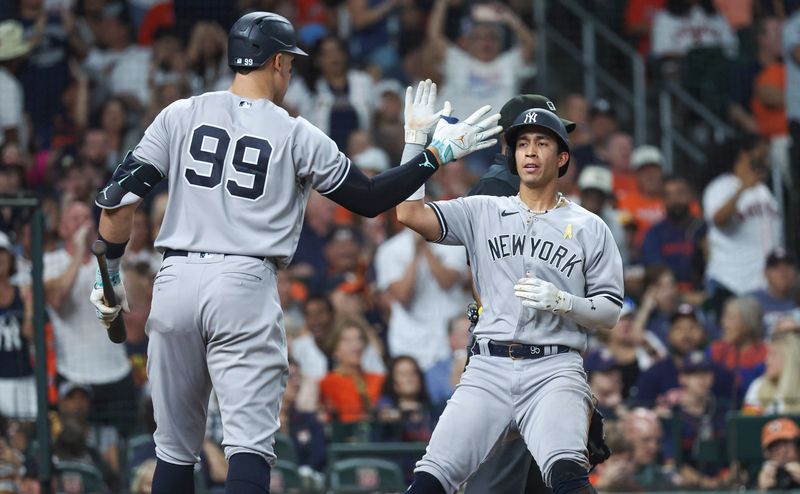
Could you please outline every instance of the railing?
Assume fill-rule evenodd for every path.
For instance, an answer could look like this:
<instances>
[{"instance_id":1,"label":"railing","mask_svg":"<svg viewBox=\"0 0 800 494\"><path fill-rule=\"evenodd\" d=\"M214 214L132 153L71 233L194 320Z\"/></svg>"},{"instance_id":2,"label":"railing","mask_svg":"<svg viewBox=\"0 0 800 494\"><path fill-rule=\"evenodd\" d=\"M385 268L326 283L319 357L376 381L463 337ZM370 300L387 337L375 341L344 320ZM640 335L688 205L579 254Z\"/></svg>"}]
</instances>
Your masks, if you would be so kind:
<instances>
[{"instance_id":1,"label":"railing","mask_svg":"<svg viewBox=\"0 0 800 494\"><path fill-rule=\"evenodd\" d=\"M548 91L549 64L548 57L549 48L548 43L552 42L581 64L583 71L583 85L584 95L590 103L597 98L598 80L607 87L623 101L632 107L634 140L637 145L647 143L646 78L644 62L635 50L609 28L598 20L575 0L559 0L559 6L564 7L581 21L581 47L555 30L549 28L547 20L547 0L534 0L533 7L538 36L537 59L537 75L540 92L544 93ZM597 64L596 55L597 40L598 36L621 52L630 61L632 68L631 89L619 81L607 71Z\"/></svg>"}]
</instances>

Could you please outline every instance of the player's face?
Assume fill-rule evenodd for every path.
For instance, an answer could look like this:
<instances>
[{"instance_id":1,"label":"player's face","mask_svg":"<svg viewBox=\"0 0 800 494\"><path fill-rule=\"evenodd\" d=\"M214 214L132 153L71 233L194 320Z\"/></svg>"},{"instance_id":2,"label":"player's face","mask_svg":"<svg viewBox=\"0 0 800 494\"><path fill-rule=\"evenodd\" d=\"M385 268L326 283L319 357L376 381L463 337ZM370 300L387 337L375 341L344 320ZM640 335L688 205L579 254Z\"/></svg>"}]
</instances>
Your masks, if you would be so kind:
<instances>
[{"instance_id":1,"label":"player's face","mask_svg":"<svg viewBox=\"0 0 800 494\"><path fill-rule=\"evenodd\" d=\"M558 153L558 142L552 134L546 131L535 129L524 131L518 136L515 148L515 155L517 170L521 181L529 187L541 187L557 179L559 165L565 163L568 158L568 153Z\"/></svg>"}]
</instances>

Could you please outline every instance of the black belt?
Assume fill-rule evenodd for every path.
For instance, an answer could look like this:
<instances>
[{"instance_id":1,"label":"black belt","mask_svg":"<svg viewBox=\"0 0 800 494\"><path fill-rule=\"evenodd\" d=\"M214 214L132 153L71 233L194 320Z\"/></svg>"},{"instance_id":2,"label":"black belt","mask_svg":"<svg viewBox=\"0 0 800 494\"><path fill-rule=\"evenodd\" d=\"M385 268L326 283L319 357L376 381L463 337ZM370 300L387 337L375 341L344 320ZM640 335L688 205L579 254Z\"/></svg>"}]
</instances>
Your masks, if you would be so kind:
<instances>
[{"instance_id":1,"label":"black belt","mask_svg":"<svg viewBox=\"0 0 800 494\"><path fill-rule=\"evenodd\" d=\"M489 351L488 355L498 357L506 357L514 359L537 359L552 355L567 353L573 350L571 347L560 345L532 345L517 343L506 344L489 341L487 345ZM486 355L481 352L480 344L477 340L470 349L472 355Z\"/></svg>"},{"instance_id":2,"label":"black belt","mask_svg":"<svg viewBox=\"0 0 800 494\"><path fill-rule=\"evenodd\" d=\"M185 250L166 250L163 256L163 259L176 256L183 257L187 257L191 253ZM256 259L260 261L264 261L266 257L260 256L262 257L252 255L238 254L226 254L229 255L241 255L246 257L250 257ZM200 256L202 257L206 254L217 254L215 253L211 253L199 252Z\"/></svg>"}]
</instances>

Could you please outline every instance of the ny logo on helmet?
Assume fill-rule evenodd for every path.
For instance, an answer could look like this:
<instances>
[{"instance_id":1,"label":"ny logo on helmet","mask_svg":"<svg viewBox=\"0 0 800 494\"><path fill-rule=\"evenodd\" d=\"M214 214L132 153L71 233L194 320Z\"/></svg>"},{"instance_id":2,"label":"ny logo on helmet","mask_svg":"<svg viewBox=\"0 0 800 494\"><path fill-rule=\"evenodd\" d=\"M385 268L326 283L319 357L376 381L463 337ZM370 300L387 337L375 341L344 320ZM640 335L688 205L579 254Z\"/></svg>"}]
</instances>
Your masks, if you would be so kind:
<instances>
[{"instance_id":1,"label":"ny logo on helmet","mask_svg":"<svg viewBox=\"0 0 800 494\"><path fill-rule=\"evenodd\" d=\"M527 124L534 124L536 123L536 119L538 114L534 111L531 111L525 115L525 118L524 123Z\"/></svg>"}]
</instances>

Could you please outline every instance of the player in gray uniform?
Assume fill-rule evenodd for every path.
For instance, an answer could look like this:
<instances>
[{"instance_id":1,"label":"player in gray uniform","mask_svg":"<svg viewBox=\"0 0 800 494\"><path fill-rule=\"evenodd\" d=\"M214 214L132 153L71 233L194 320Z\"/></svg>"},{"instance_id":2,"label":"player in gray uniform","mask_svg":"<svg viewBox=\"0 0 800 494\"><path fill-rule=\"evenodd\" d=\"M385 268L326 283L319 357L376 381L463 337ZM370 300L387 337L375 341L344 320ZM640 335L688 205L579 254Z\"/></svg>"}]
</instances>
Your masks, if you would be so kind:
<instances>
[{"instance_id":1,"label":"player in gray uniform","mask_svg":"<svg viewBox=\"0 0 800 494\"><path fill-rule=\"evenodd\" d=\"M229 464L226 494L268 493L270 465L275 459L272 443L279 426L278 413L287 376L287 348L276 284L276 270L288 265L297 245L308 196L312 188L359 215L374 216L400 203L442 164L493 144L499 113L484 119L490 108L484 107L462 122L452 123L438 118L451 110L434 113L435 86L428 81L421 83L414 97L407 91L406 136L410 142L424 143L433 129L433 140L428 148L400 166L369 179L342 154L331 139L302 118L293 118L279 106L289 85L293 57L306 55L297 47L294 29L285 18L259 11L242 16L230 30L228 50L229 64L236 74L230 89L177 101L160 112L132 153L128 154L95 201L103 209L98 232L106 242L110 279L122 304L109 308L102 299L102 282L98 277L90 297L102 322L108 325L127 304L118 266L129 237L136 206L161 179L169 178L169 196L165 216L155 245L165 256L155 280L152 306L146 329L149 335L148 369L157 426L155 434L157 465L152 487L155 494L193 493L193 471L204 437L208 399L212 385L218 398L224 433L223 447Z\"/></svg>"},{"instance_id":2,"label":"player in gray uniform","mask_svg":"<svg viewBox=\"0 0 800 494\"><path fill-rule=\"evenodd\" d=\"M410 493L452 493L473 473L508 429L518 430L541 469L545 481L556 494L594 492L588 481L586 441L592 404L580 353L586 349L588 332L612 329L619 317L623 293L622 261L611 233L601 219L563 197L557 190L558 169L568 166L570 156L566 129L560 119L548 110L537 108L522 112L505 134L509 167L520 176L519 195L506 197L476 196L423 204L416 194L396 208L399 220L431 241L466 246L471 266L474 286L484 306L476 330L470 363L439 421L423 458L418 463Z\"/></svg>"}]
</instances>

